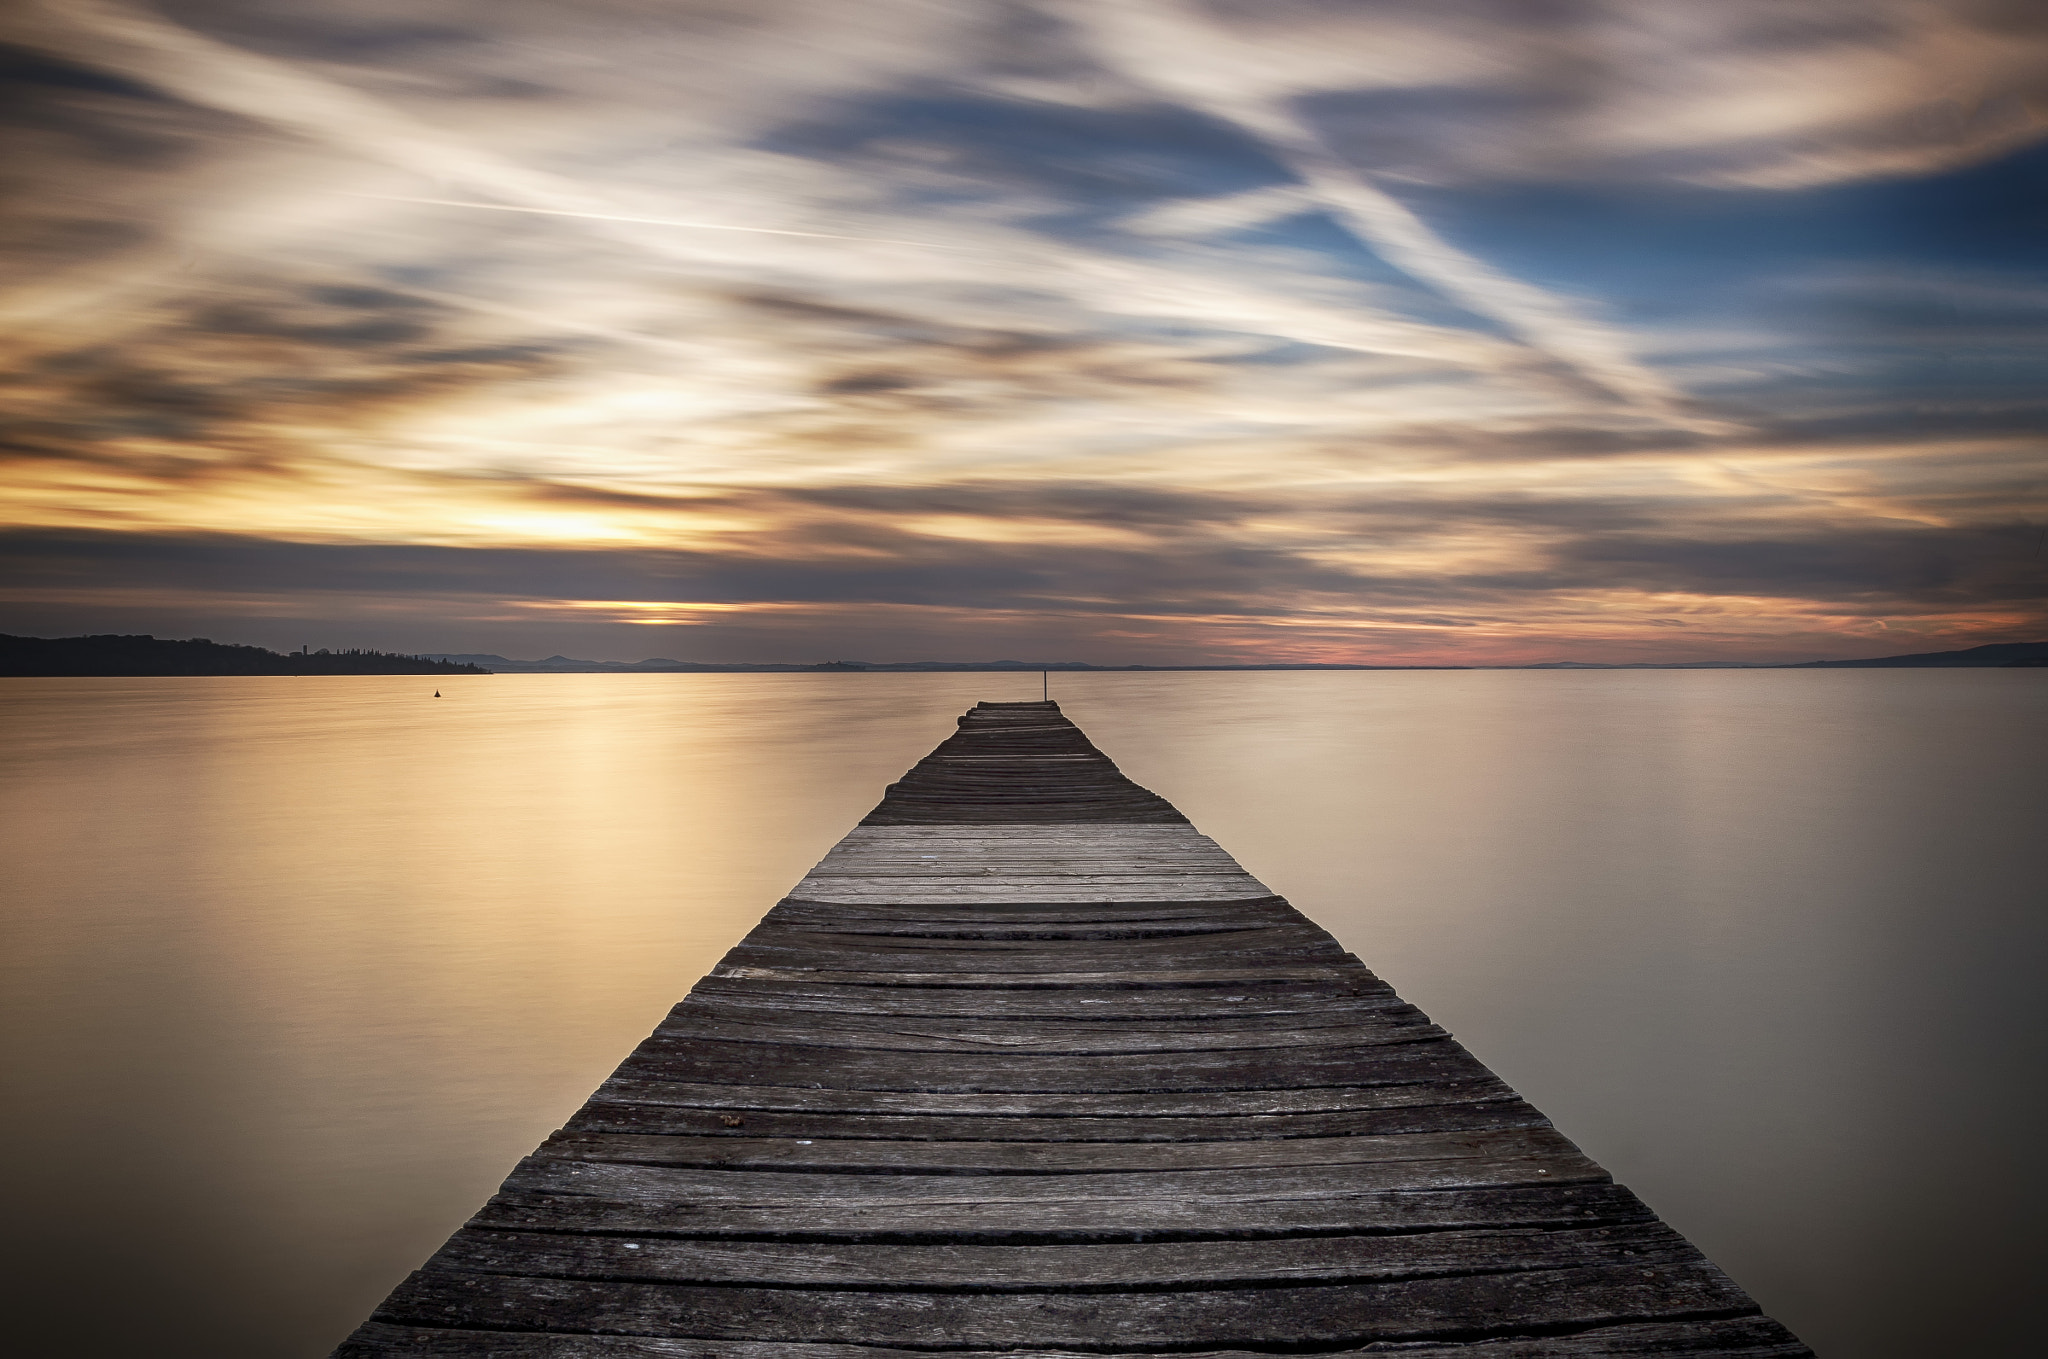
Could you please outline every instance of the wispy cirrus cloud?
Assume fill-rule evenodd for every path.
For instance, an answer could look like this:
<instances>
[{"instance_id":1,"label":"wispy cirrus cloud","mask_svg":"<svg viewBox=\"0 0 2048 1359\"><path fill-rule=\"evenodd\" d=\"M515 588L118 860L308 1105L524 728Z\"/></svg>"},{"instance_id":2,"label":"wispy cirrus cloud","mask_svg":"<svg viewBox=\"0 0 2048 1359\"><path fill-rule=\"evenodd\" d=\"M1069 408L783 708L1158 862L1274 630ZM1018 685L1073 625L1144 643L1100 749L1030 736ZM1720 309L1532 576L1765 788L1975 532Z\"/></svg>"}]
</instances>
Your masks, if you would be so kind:
<instances>
[{"instance_id":1,"label":"wispy cirrus cloud","mask_svg":"<svg viewBox=\"0 0 2048 1359\"><path fill-rule=\"evenodd\" d=\"M1269 71L1269 62L1245 58L1242 39L1210 24L1181 0L1086 0L1063 11L1095 36L1095 45L1116 67L1192 106L1227 120L1259 138L1300 181L1305 196L1343 222L1382 257L1480 316L1488 317L1593 385L1650 414L1679 422L1687 420L1680 392L1636 358L1619 336L1564 299L1495 268L1443 238L1401 200L1338 155L1315 127L1280 97L1292 82Z\"/></svg>"}]
</instances>

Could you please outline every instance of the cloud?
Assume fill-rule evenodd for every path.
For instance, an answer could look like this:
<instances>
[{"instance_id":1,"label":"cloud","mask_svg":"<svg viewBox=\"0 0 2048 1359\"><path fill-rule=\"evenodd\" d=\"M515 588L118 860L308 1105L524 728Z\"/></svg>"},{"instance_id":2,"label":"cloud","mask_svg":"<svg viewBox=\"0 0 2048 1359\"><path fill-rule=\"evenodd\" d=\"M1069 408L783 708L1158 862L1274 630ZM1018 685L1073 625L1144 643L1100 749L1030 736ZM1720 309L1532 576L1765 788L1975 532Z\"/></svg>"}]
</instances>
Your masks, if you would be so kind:
<instances>
[{"instance_id":1,"label":"cloud","mask_svg":"<svg viewBox=\"0 0 2048 1359\"><path fill-rule=\"evenodd\" d=\"M22 203L7 234L0 521L31 537L9 617L347 618L417 631L382 643L444 648L436 626L503 638L585 635L633 649L670 624L728 659L825 646L877 654L977 635L1092 657L1510 655L1550 638L1767 651L1773 627L1847 646L1885 610L1974 637L2029 627L2024 584L1970 554L2040 521L2038 284L2009 243L1970 244L1971 223L2031 211L1929 181L1911 193L1949 205L1851 256L1839 190L1797 185L1954 168L2026 139L1997 121L2032 67L2030 21L1971 5L1814 6L1799 24L1758 6L1260 3L1186 6L1165 41L1107 25L1127 8L925 3L718 3L338 0L318 13L258 0L165 4L54 0L13 10ZM1945 131L1917 121L1927 84L1867 78L1917 61L1978 101ZM1951 565L1888 575L1882 554Z\"/></svg>"},{"instance_id":2,"label":"cloud","mask_svg":"<svg viewBox=\"0 0 2048 1359\"><path fill-rule=\"evenodd\" d=\"M1541 352L1561 362L1598 387L1649 412L1683 422L1681 393L1633 357L1624 341L1565 300L1492 267L1444 239L1396 197L1336 154L1313 126L1297 116L1287 102L1273 97L1275 78L1265 63L1244 60L1231 35L1207 24L1176 0L1088 0L1062 10L1094 36L1097 50L1120 69L1190 105L1231 122L1260 138L1300 180L1304 191L1392 263L1480 315L1494 319Z\"/></svg>"},{"instance_id":3,"label":"cloud","mask_svg":"<svg viewBox=\"0 0 2048 1359\"><path fill-rule=\"evenodd\" d=\"M1218 35L1191 47L1144 44L1188 88L1269 107L1291 107L1353 166L1396 183L1456 184L1601 178L1783 189L1875 176L1925 174L1972 163L2048 138L2048 18L2025 0L1774 0L1620 0L1559 7L1504 0L1387 0L1367 6L1319 0L1177 0L1176 8ZM1071 12L1118 13L1118 8L1079 5Z\"/></svg>"}]
</instances>

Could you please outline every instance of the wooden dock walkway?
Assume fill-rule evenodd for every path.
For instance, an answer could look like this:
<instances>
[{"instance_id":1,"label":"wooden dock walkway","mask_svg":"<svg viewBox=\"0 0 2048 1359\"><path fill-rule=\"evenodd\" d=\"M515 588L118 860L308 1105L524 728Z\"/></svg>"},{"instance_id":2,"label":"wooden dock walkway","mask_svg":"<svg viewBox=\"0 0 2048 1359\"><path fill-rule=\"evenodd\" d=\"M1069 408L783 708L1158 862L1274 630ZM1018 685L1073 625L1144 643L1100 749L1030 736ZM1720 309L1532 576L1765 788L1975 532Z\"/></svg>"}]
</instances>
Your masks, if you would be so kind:
<instances>
[{"instance_id":1,"label":"wooden dock walkway","mask_svg":"<svg viewBox=\"0 0 2048 1359\"><path fill-rule=\"evenodd\" d=\"M690 994L558 1133L516 1168L498 1195L388 1298L335 1355L607 1359L902 1359L924 1355L1373 1353L1491 1359L1602 1355L1807 1356L1811 1352L1448 1036L1160 799L1126 779L1052 703L980 704Z\"/></svg>"}]
</instances>

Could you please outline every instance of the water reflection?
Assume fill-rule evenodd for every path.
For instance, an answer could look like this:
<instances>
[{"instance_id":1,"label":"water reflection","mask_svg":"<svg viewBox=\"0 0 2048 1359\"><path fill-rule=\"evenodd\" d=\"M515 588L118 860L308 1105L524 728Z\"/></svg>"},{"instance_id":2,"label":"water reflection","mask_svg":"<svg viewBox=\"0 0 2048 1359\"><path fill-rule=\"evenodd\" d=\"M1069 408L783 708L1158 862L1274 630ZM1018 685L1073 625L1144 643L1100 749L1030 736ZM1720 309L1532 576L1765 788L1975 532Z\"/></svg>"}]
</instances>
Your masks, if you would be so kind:
<instances>
[{"instance_id":1,"label":"water reflection","mask_svg":"<svg viewBox=\"0 0 2048 1359\"><path fill-rule=\"evenodd\" d=\"M16 1102L5 1149L22 1173L10 1276L32 1290L15 1313L53 1318L41 1352L318 1356L448 1233L689 986L975 699L1036 697L1037 677L825 675L6 681L6 1027ZM2027 672L1087 675L1054 678L1065 707L1138 780L1158 790L1459 1035L1829 1357L2021 1353L2021 1291L2032 1279L2028 1100L2042 1032L2037 983L2047 689Z\"/></svg>"}]
</instances>

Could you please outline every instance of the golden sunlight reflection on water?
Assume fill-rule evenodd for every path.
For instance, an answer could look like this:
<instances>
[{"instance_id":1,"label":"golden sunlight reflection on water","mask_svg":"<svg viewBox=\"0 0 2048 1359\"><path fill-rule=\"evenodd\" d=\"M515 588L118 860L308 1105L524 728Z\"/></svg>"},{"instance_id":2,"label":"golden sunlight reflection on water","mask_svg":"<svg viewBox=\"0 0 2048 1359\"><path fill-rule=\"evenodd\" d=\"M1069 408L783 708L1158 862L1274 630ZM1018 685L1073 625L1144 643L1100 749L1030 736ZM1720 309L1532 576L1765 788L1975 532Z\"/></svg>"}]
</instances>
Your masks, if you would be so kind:
<instances>
[{"instance_id":1,"label":"golden sunlight reflection on water","mask_svg":"<svg viewBox=\"0 0 2048 1359\"><path fill-rule=\"evenodd\" d=\"M977 699L1037 697L1037 675L556 676L5 680L5 1015L14 1106L4 1148L18 1175L12 1269L59 1353L319 1356L493 1190L711 963ZM2048 691L2037 672L1880 672L1055 674L1054 695L1106 750L1444 1023L1825 1354L1927 1353L2016 1354L2029 1267L2024 1129L2042 1027L2038 985Z\"/></svg>"}]
</instances>

